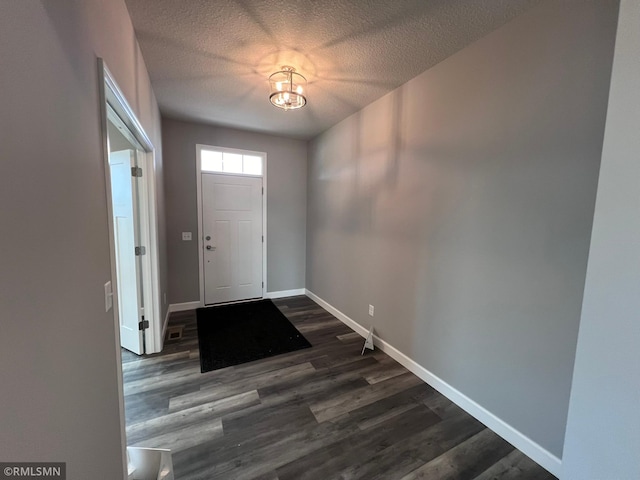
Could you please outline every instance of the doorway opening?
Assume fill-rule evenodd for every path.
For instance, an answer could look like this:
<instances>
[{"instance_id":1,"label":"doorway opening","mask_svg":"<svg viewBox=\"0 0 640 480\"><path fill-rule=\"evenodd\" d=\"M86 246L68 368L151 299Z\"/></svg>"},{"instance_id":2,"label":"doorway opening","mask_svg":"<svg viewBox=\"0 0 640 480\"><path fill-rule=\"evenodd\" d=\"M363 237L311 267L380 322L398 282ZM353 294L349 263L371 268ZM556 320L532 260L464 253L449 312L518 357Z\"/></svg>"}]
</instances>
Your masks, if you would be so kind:
<instances>
[{"instance_id":1,"label":"doorway opening","mask_svg":"<svg viewBox=\"0 0 640 480\"><path fill-rule=\"evenodd\" d=\"M139 166L145 153L138 141L132 136L117 114L109 106L107 118L108 124L109 164L110 186L115 256L113 260L116 267L116 279L114 283L116 292L121 346L138 355L145 353L145 332L150 324L145 317L144 279L141 257L148 242L144 241L145 229L141 228L141 220L145 213L144 202L144 183L139 181L138 173L143 169Z\"/></svg>"},{"instance_id":2,"label":"doorway opening","mask_svg":"<svg viewBox=\"0 0 640 480\"><path fill-rule=\"evenodd\" d=\"M119 345L138 355L159 352L162 348L162 327L159 277L158 238L155 191L154 158L154 148L107 67L99 58L99 71L101 82L101 95L103 110L103 130L105 161L105 174L110 236L113 307Z\"/></svg>"},{"instance_id":3,"label":"doorway opening","mask_svg":"<svg viewBox=\"0 0 640 480\"><path fill-rule=\"evenodd\" d=\"M196 145L196 162L198 213L198 228L200 299L200 306L237 302L263 298L266 290L266 250L267 246L266 229L266 153L202 145Z\"/></svg>"}]
</instances>

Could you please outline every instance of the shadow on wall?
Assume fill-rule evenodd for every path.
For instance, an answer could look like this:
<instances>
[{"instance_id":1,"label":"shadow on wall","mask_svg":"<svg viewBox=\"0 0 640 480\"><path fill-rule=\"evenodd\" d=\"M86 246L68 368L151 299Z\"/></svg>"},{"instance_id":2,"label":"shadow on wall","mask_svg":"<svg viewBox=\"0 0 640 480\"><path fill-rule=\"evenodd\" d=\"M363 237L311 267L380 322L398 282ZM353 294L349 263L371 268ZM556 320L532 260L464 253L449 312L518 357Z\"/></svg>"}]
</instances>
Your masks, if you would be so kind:
<instances>
[{"instance_id":1,"label":"shadow on wall","mask_svg":"<svg viewBox=\"0 0 640 480\"><path fill-rule=\"evenodd\" d=\"M320 227L325 226L339 230L366 233L374 228L373 210L377 198L396 187L402 151L401 125L402 121L402 88L394 91L381 101L380 116L388 121L371 123L363 111L359 111L343 122L348 128L341 130L339 138L328 138L328 150L318 152L317 157L320 161L313 166L319 170L318 177L327 189L317 192L325 197L320 203L330 205L329 211L323 208L315 212ZM324 135L334 137L334 131L330 131Z\"/></svg>"},{"instance_id":2,"label":"shadow on wall","mask_svg":"<svg viewBox=\"0 0 640 480\"><path fill-rule=\"evenodd\" d=\"M414 237L422 232L415 229L417 223L430 226L428 230L434 231L434 220L446 218L446 212L455 209L466 186L455 173L462 168L471 167L467 153L471 146L463 144L452 144L437 135L428 115L422 115L420 120L427 123L417 124L415 112L406 111L417 98L407 96L408 85L404 85L363 110L357 112L342 123L343 128L329 130L320 145L315 144L317 161L313 166L324 187L316 192L324 197L320 202L324 207L314 212L319 226L346 232L381 233L379 222L384 221L384 230L392 230L394 235ZM479 153L473 163L482 163L490 158L481 158ZM400 177L403 164L406 174L411 174L411 178ZM430 108L423 103L419 108L426 111ZM420 215L416 217L416 204L419 204ZM393 212L379 211L387 207L392 208ZM395 200L391 206L386 205L391 197Z\"/></svg>"},{"instance_id":3,"label":"shadow on wall","mask_svg":"<svg viewBox=\"0 0 640 480\"><path fill-rule=\"evenodd\" d=\"M97 73L97 62L95 72L89 71L84 67L85 63L85 56L92 54L89 44L86 40L87 36L87 32L83 31L86 27L82 20L84 17L79 6L68 2L41 2L42 6L46 12L53 28L63 47L63 51L69 64L76 75L76 82L74 87L81 91L91 88L97 88L97 84L92 81L91 75ZM82 55L77 54L81 51Z\"/></svg>"},{"instance_id":4,"label":"shadow on wall","mask_svg":"<svg viewBox=\"0 0 640 480\"><path fill-rule=\"evenodd\" d=\"M86 39L101 33L91 31L84 20L92 15L90 2L85 3L59 2L41 2L61 43L67 60L76 76L76 81L71 89L79 93L83 91L91 95L97 95L98 83L96 76L98 70L97 63L97 57L104 54L99 51L94 51ZM129 102L141 121L146 120L145 113L141 111L141 101L144 91L143 87L144 83L141 79L140 65L144 65L140 58L140 52L137 39L133 30L128 40L128 45L122 45L117 58L104 58L106 65L115 76L118 83L125 93ZM95 68L91 70L86 68L86 57L96 59ZM149 106L155 104L152 89L147 89ZM118 74L122 71L131 71L134 77L124 78ZM104 41L114 41L113 37ZM126 15L126 7L122 5ZM154 112L148 112L151 117ZM77 97L82 98L78 93Z\"/></svg>"}]
</instances>

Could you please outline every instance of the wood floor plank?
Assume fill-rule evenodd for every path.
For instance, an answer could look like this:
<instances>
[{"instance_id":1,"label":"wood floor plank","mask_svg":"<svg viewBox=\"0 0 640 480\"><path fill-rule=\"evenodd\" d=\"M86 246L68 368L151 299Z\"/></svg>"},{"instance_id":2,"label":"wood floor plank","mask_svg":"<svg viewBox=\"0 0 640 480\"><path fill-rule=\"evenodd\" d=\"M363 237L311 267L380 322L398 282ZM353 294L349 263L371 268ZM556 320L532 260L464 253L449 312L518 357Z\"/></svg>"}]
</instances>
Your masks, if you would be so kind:
<instances>
[{"instance_id":1,"label":"wood floor plank","mask_svg":"<svg viewBox=\"0 0 640 480\"><path fill-rule=\"evenodd\" d=\"M190 357L190 351L188 350L177 352L176 353L145 357L137 357L133 360L122 363L123 374L136 370L148 371L152 365L165 363L170 364L181 359Z\"/></svg>"},{"instance_id":2,"label":"wood floor plank","mask_svg":"<svg viewBox=\"0 0 640 480\"><path fill-rule=\"evenodd\" d=\"M398 376L408 373L407 369L401 365L396 364L386 369L380 369L367 375L364 379L370 384L375 384L389 379Z\"/></svg>"},{"instance_id":3,"label":"wood floor plank","mask_svg":"<svg viewBox=\"0 0 640 480\"><path fill-rule=\"evenodd\" d=\"M362 406L370 404L395 393L405 390L411 387L422 383L420 379L411 373L404 374L363 388L356 392L346 394L320 402L310 404L311 410L319 422L327 421L356 409Z\"/></svg>"},{"instance_id":4,"label":"wood floor plank","mask_svg":"<svg viewBox=\"0 0 640 480\"><path fill-rule=\"evenodd\" d=\"M231 434L227 442L220 441L199 447L174 458L174 464L185 478L191 478L192 473L197 472L205 478L220 478L251 479L266 471L270 471L350 435L357 431L357 425L345 425L339 426L329 422L319 425L314 421L309 423L295 425L291 423L280 431L260 431L248 438L243 435L244 443L239 442L240 435L236 432ZM215 461L213 462L205 456L210 453L215 453Z\"/></svg>"},{"instance_id":5,"label":"wood floor plank","mask_svg":"<svg viewBox=\"0 0 640 480\"><path fill-rule=\"evenodd\" d=\"M259 404L260 401L257 390L251 391L184 409L174 411L165 415L129 425L126 430L128 440L133 442L137 441L141 438L160 435L164 432L169 431L194 424L204 420L219 419L225 414Z\"/></svg>"},{"instance_id":6,"label":"wood floor plank","mask_svg":"<svg viewBox=\"0 0 640 480\"><path fill-rule=\"evenodd\" d=\"M337 335L337 337L340 341L345 343L354 342L362 343L364 341L363 337L356 332L350 332L345 334Z\"/></svg>"},{"instance_id":7,"label":"wood floor plank","mask_svg":"<svg viewBox=\"0 0 640 480\"><path fill-rule=\"evenodd\" d=\"M362 430L378 424L394 416L406 407L411 407L418 404L422 404L423 400L429 396L435 394L435 391L427 385L423 384L418 385L381 399L371 404L363 406L349 412L342 421L355 422Z\"/></svg>"},{"instance_id":8,"label":"wood floor plank","mask_svg":"<svg viewBox=\"0 0 640 480\"><path fill-rule=\"evenodd\" d=\"M462 478L473 478L491 465L495 463L512 451L514 447L503 440L490 430L485 428L474 436L457 445L423 466L404 476L402 480L415 480L419 479L430 480L450 480Z\"/></svg>"},{"instance_id":9,"label":"wood floor plank","mask_svg":"<svg viewBox=\"0 0 640 480\"><path fill-rule=\"evenodd\" d=\"M392 407L392 408L377 416L363 420L357 423L358 427L362 430L367 430L377 426L414 408L416 405L408 404Z\"/></svg>"},{"instance_id":10,"label":"wood floor plank","mask_svg":"<svg viewBox=\"0 0 640 480\"><path fill-rule=\"evenodd\" d=\"M459 407L447 398L442 395L435 395L429 397L424 400L425 405L435 412L444 419L452 415L458 415L461 407Z\"/></svg>"},{"instance_id":11,"label":"wood floor plank","mask_svg":"<svg viewBox=\"0 0 640 480\"><path fill-rule=\"evenodd\" d=\"M169 431L155 436L149 436L133 444L132 446L170 449L173 454L211 440L212 438L221 437L223 433L222 419L217 418L216 419L203 421L194 424L190 424L176 430Z\"/></svg>"},{"instance_id":12,"label":"wood floor plank","mask_svg":"<svg viewBox=\"0 0 640 480\"><path fill-rule=\"evenodd\" d=\"M444 420L424 429L420 430L412 435L408 435L378 453L374 461L363 461L359 459L353 459L353 464L348 470L342 473L344 478L363 480L376 479L385 480L400 479L409 473L413 471L485 428L482 424L469 416L461 416Z\"/></svg>"},{"instance_id":13,"label":"wood floor plank","mask_svg":"<svg viewBox=\"0 0 640 480\"><path fill-rule=\"evenodd\" d=\"M514 450L499 461L477 476L474 480L550 480L554 478L550 473L542 471L536 463L518 450Z\"/></svg>"},{"instance_id":14,"label":"wood floor plank","mask_svg":"<svg viewBox=\"0 0 640 480\"><path fill-rule=\"evenodd\" d=\"M292 398L305 402L314 401L320 401L351 392L355 389L367 386L367 382L361 377L367 372L379 367L375 359L352 362L330 370L326 369L320 369L313 372L303 378L266 386L259 389L260 397L265 405L284 402Z\"/></svg>"},{"instance_id":15,"label":"wood floor plank","mask_svg":"<svg viewBox=\"0 0 640 480\"><path fill-rule=\"evenodd\" d=\"M196 382L200 380L200 371L194 371L186 372L181 370L173 373L167 373L159 377L156 377L154 382L149 382L148 378L144 378L124 383L124 394L129 395L157 390L163 390L176 384L182 384L190 382Z\"/></svg>"},{"instance_id":16,"label":"wood floor plank","mask_svg":"<svg viewBox=\"0 0 640 480\"><path fill-rule=\"evenodd\" d=\"M400 414L390 422L384 422L366 432L358 431L352 435L337 442L315 451L291 463L276 470L280 480L311 480L323 478L341 478L341 472L350 468L357 459L366 460L372 460L379 452L408 435L415 433L440 421L440 418L423 405L414 405L412 409Z\"/></svg>"},{"instance_id":17,"label":"wood floor plank","mask_svg":"<svg viewBox=\"0 0 640 480\"><path fill-rule=\"evenodd\" d=\"M182 395L171 398L169 405L169 412L174 411L203 403L207 403L219 399L226 398L243 393L246 388L247 382L233 382L224 387L216 386L203 388L197 392ZM314 372L315 368L308 362L303 364L266 372L262 375L253 376L250 385L255 389L260 388L265 385L271 385L290 380Z\"/></svg>"},{"instance_id":18,"label":"wood floor plank","mask_svg":"<svg viewBox=\"0 0 640 480\"><path fill-rule=\"evenodd\" d=\"M163 353L141 357L122 351L128 444L172 449L175 477L184 480L232 479L236 480L347 479L455 478L460 480L519 479L554 479L550 474L491 432L483 425L379 350L360 355L364 339L304 295L274 300L275 304L312 344L310 348L202 374L200 370L195 310L172 313L169 325L182 327L183 338L166 342Z\"/></svg>"}]
</instances>

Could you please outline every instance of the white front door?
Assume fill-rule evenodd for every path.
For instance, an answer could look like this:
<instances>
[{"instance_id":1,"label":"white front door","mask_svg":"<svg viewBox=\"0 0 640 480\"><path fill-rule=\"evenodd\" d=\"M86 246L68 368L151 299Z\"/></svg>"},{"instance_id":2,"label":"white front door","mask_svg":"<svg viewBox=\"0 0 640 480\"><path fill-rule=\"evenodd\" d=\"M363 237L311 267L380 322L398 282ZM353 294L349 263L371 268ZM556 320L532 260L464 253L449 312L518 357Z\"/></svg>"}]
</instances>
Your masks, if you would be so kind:
<instances>
[{"instance_id":1,"label":"white front door","mask_svg":"<svg viewBox=\"0 0 640 480\"><path fill-rule=\"evenodd\" d=\"M121 346L137 354L143 354L143 332L139 330L139 322L141 318L139 281L140 275L138 258L135 253L137 233L137 212L135 206L136 184L136 178L132 176L132 167L136 165L136 152L132 150L123 150L109 153L115 246L115 253L117 293Z\"/></svg>"},{"instance_id":2,"label":"white front door","mask_svg":"<svg viewBox=\"0 0 640 480\"><path fill-rule=\"evenodd\" d=\"M262 177L256 177L210 174L202 172L202 222L204 289L204 303L207 305L262 297L262 234Z\"/></svg>"}]
</instances>

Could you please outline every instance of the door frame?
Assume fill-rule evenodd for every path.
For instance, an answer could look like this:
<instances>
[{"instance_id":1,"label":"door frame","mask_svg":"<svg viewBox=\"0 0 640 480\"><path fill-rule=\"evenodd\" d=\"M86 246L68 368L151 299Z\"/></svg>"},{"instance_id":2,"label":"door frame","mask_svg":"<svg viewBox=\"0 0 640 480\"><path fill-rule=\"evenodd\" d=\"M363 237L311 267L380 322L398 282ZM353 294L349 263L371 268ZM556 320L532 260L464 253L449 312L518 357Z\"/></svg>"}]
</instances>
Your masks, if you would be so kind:
<instances>
[{"instance_id":1,"label":"door frame","mask_svg":"<svg viewBox=\"0 0 640 480\"><path fill-rule=\"evenodd\" d=\"M202 144L196 144L196 179L198 226L198 251L199 273L199 303L200 307L205 307L204 262L203 214L202 199L202 188L201 151L204 149L210 149L225 152L258 155L263 158L262 185L263 190L262 201L262 229L264 240L262 244L262 287L261 298L264 298L267 290L267 244L268 240L267 227L267 153L263 152L231 148ZM212 172L207 174L236 176L259 177L256 175L235 174L222 172Z\"/></svg>"},{"instance_id":2,"label":"door frame","mask_svg":"<svg viewBox=\"0 0 640 480\"><path fill-rule=\"evenodd\" d=\"M143 170L143 175L140 179L138 199L140 238L146 248L146 254L141 257L141 271L142 277L145 320L149 320L149 328L145 333L145 354L161 352L163 346L160 287L157 208L155 177L155 148L116 81L102 58L98 58L98 70L102 141L104 157L103 161L107 202L109 239L114 320L116 328L116 345L120 359L120 340L116 267L113 218L111 194L111 182L109 164L109 151L107 127L108 123L109 107L117 114L140 144L144 151L138 160L138 164ZM123 379L119 378L121 385Z\"/></svg>"}]
</instances>

